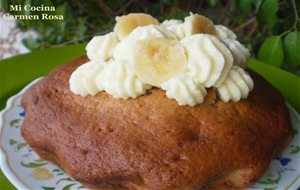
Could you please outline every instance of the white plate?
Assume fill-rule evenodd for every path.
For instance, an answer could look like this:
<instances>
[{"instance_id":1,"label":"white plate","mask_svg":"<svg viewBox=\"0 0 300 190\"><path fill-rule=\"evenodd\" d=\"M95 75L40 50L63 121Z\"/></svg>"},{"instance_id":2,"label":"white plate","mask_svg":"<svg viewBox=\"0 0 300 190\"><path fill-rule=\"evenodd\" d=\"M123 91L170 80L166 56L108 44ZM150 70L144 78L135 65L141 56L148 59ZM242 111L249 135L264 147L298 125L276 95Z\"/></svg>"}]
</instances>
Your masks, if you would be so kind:
<instances>
[{"instance_id":1,"label":"white plate","mask_svg":"<svg viewBox=\"0 0 300 190\"><path fill-rule=\"evenodd\" d=\"M61 169L49 162L42 159L36 154L32 150L26 143L20 133L20 126L24 118L24 110L21 106L20 103L23 93L34 83L40 79L37 79L27 86L18 94L12 97L8 100L6 108L0 113L1 121L0 135L1 159L0 165L4 173L11 182L19 189L35 189L48 190L61 189L65 190L72 189L85 189L82 185L69 176ZM300 133L299 135L300 119L299 114L287 103L290 112L292 125L295 130L296 134L292 142L281 156L274 159L265 173L250 189L297 189L300 185Z\"/></svg>"}]
</instances>

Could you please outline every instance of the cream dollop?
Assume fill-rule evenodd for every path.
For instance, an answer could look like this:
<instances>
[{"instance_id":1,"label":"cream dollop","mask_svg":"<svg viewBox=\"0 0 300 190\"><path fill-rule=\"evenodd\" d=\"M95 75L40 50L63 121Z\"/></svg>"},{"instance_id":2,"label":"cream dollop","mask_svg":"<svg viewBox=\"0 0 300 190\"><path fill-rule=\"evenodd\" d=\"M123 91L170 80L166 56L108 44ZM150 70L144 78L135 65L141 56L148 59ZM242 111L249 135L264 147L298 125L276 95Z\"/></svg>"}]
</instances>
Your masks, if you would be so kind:
<instances>
[{"instance_id":1,"label":"cream dollop","mask_svg":"<svg viewBox=\"0 0 300 190\"><path fill-rule=\"evenodd\" d=\"M151 86L144 83L137 78L134 74L130 65L127 61L121 60L112 60L105 66L102 72L98 74L98 75L95 79L95 81L98 87L98 89L104 89L107 93L111 95L115 98L121 98L126 99L131 98L135 98L141 95L146 93L146 90L151 88Z\"/></svg>"},{"instance_id":2,"label":"cream dollop","mask_svg":"<svg viewBox=\"0 0 300 190\"><path fill-rule=\"evenodd\" d=\"M176 35L161 26L157 25L148 25L146 26L141 26L136 28L125 38L120 42L120 44L119 42L114 50L113 58L119 60L125 60L130 61L131 54L133 50L135 44L137 40L143 40L147 38L153 37L157 37L171 39L176 39Z\"/></svg>"},{"instance_id":3,"label":"cream dollop","mask_svg":"<svg viewBox=\"0 0 300 190\"><path fill-rule=\"evenodd\" d=\"M245 68L247 63L248 58L250 57L250 53L248 49L243 46L240 42L236 40L237 36L236 37L235 33L225 26L221 25L217 25L215 26L217 34L217 35L221 40L229 49L231 52L233 56L233 64L237 65L243 68Z\"/></svg>"},{"instance_id":4,"label":"cream dollop","mask_svg":"<svg viewBox=\"0 0 300 190\"><path fill-rule=\"evenodd\" d=\"M217 89L220 99L224 101L224 102L228 102L230 100L237 102L242 99L246 98L251 91L253 90L254 86L254 82L246 71L238 66L234 65L230 71L222 85L219 87Z\"/></svg>"},{"instance_id":5,"label":"cream dollop","mask_svg":"<svg viewBox=\"0 0 300 190\"><path fill-rule=\"evenodd\" d=\"M200 84L195 81L192 77L186 75L183 75L176 77L169 80L165 82L161 85L162 90L166 90L166 94L168 98L170 98L175 99L178 103L180 105L187 105L194 106L194 105L202 103L204 100L205 95L206 96L207 92L203 85Z\"/></svg>"},{"instance_id":6,"label":"cream dollop","mask_svg":"<svg viewBox=\"0 0 300 190\"><path fill-rule=\"evenodd\" d=\"M98 93L101 89L99 90L94 79L102 70L106 63L102 62L96 62L90 61L84 64L83 64L76 69L72 74L69 80L70 90L75 94L83 96L92 95L94 95Z\"/></svg>"},{"instance_id":7,"label":"cream dollop","mask_svg":"<svg viewBox=\"0 0 300 190\"><path fill-rule=\"evenodd\" d=\"M188 59L187 67L189 75L193 77L196 81L203 84L207 88L212 86L217 87L222 84L229 71L233 64L233 58L231 54L229 49L216 37L212 35L206 34L197 34L185 38L181 41L186 51Z\"/></svg>"},{"instance_id":8,"label":"cream dollop","mask_svg":"<svg viewBox=\"0 0 300 190\"><path fill-rule=\"evenodd\" d=\"M93 37L91 41L87 44L86 49L88 58L92 61L106 61L110 59L113 55L113 52L115 47L118 43L119 42L117 36L114 32L111 32L105 35Z\"/></svg>"},{"instance_id":9,"label":"cream dollop","mask_svg":"<svg viewBox=\"0 0 300 190\"><path fill-rule=\"evenodd\" d=\"M250 56L250 54L249 50L242 45L239 41L232 39L222 39L223 43L229 48L233 56L233 62L234 64L239 66L243 68L245 68L247 64L247 61Z\"/></svg>"},{"instance_id":10,"label":"cream dollop","mask_svg":"<svg viewBox=\"0 0 300 190\"><path fill-rule=\"evenodd\" d=\"M174 99L181 105L188 105L193 106L202 102L207 93L205 88L209 88L213 87L217 88L220 99L226 102L230 100L237 101L248 96L254 85L252 80L248 73L243 70L250 55L249 51L240 43L235 39L237 38L233 31L222 25L214 25L212 21L206 17L198 14L192 13L183 20L166 20L160 24L157 20L150 15L142 14L130 14L117 19L117 26L115 30L120 38L118 39L117 34L113 32L106 35L94 37L88 44L86 48L88 57L91 61L77 68L71 76L69 81L71 92L82 96L93 95L101 91L105 91L115 98L135 98L143 94L153 86L160 88L166 91L167 97Z\"/></svg>"},{"instance_id":11,"label":"cream dollop","mask_svg":"<svg viewBox=\"0 0 300 190\"><path fill-rule=\"evenodd\" d=\"M236 34L227 27L222 25L215 25L216 33L217 36L222 39L236 39L237 35L236 37Z\"/></svg>"},{"instance_id":12,"label":"cream dollop","mask_svg":"<svg viewBox=\"0 0 300 190\"><path fill-rule=\"evenodd\" d=\"M181 39L185 37L186 36L185 33L185 28L183 22L180 20L173 19L171 20L165 20L162 24L161 22L161 26L170 31L171 31L176 35L177 39Z\"/></svg>"}]
</instances>

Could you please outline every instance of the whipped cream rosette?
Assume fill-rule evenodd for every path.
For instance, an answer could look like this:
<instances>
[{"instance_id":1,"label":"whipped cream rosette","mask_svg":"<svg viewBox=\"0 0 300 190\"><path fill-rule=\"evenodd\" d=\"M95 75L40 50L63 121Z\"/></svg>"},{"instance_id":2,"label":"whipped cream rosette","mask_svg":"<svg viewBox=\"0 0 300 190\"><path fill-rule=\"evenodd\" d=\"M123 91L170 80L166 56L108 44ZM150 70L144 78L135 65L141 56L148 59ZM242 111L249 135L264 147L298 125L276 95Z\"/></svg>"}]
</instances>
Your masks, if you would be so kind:
<instances>
[{"instance_id":1,"label":"whipped cream rosette","mask_svg":"<svg viewBox=\"0 0 300 190\"><path fill-rule=\"evenodd\" d=\"M150 15L139 13L133 13L127 15L115 18L117 22L114 28L114 32L101 36L94 37L88 44L86 48L88 57L91 61L84 64L79 67L74 71L69 80L71 92L83 96L94 95L99 92L104 91L116 98L136 98L146 93L149 88L156 87L166 91L166 96L177 101L180 106L186 105L194 106L203 102L207 93L206 88L216 88L220 99L226 102L231 100L236 102L247 97L254 87L253 81L248 73L243 69L250 55L249 50L236 40L236 35L231 30L224 26L220 25L214 25L212 21L201 15L192 13L183 20L166 20L160 24L159 21Z\"/></svg>"}]
</instances>

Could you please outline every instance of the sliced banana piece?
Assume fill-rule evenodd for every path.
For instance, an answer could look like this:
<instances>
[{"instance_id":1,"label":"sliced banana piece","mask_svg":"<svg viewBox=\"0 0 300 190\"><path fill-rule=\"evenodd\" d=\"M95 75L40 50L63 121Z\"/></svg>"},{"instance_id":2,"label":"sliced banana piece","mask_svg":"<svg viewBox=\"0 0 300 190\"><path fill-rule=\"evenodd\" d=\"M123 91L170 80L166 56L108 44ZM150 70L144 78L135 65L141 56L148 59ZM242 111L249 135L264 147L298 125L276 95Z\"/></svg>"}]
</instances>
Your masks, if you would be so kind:
<instances>
[{"instance_id":1,"label":"sliced banana piece","mask_svg":"<svg viewBox=\"0 0 300 190\"><path fill-rule=\"evenodd\" d=\"M185 34L186 36L190 36L196 34L202 33L206 34L210 34L214 35L216 34L216 30L214 25L212 21L206 17L201 15L197 14L190 13L190 16L186 17L184 23L184 28Z\"/></svg>"},{"instance_id":2,"label":"sliced banana piece","mask_svg":"<svg viewBox=\"0 0 300 190\"><path fill-rule=\"evenodd\" d=\"M244 70L241 67L234 65L231 69L229 73L221 86L217 88L218 93L221 100L225 102L227 102L231 100L235 102L237 102L241 100L241 99L245 99L253 89L254 85L253 81L249 74Z\"/></svg>"},{"instance_id":3,"label":"sliced banana piece","mask_svg":"<svg viewBox=\"0 0 300 190\"><path fill-rule=\"evenodd\" d=\"M173 78L163 83L162 82L161 89L166 90L166 94L168 98L170 98L175 99L178 103L178 104L182 106L185 105L195 106L194 105L202 103L204 100L205 95L206 96L207 92L203 85L200 84L193 80L193 78L189 76L185 75L181 75Z\"/></svg>"},{"instance_id":4,"label":"sliced banana piece","mask_svg":"<svg viewBox=\"0 0 300 190\"><path fill-rule=\"evenodd\" d=\"M91 41L87 44L86 49L88 58L92 61L96 61L94 62L101 61L106 61L112 58L114 50L119 41L116 34L113 32L111 32L105 35L93 37Z\"/></svg>"},{"instance_id":5,"label":"sliced banana piece","mask_svg":"<svg viewBox=\"0 0 300 190\"><path fill-rule=\"evenodd\" d=\"M133 44L135 44L137 40L143 40L150 37L156 37L172 39L176 39L176 35L169 31L163 27L158 25L149 25L145 26L140 26L134 29L130 34L130 35L123 39L115 48L113 57L116 59L120 60L124 60L131 61L129 60L133 51L135 51L133 48Z\"/></svg>"},{"instance_id":6,"label":"sliced banana piece","mask_svg":"<svg viewBox=\"0 0 300 190\"><path fill-rule=\"evenodd\" d=\"M114 28L114 31L117 35L119 39L120 40L124 39L127 36L137 27L139 26L143 26L153 24L158 25L159 23L159 21L150 15L149 14L141 13L130 13L130 14L119 17L115 17L117 22Z\"/></svg>"},{"instance_id":7,"label":"sliced banana piece","mask_svg":"<svg viewBox=\"0 0 300 190\"><path fill-rule=\"evenodd\" d=\"M216 86L221 84L224 80L233 64L233 58L230 52L222 42L216 37L212 35L206 34L195 34L195 35L184 38L181 42L186 50L188 61L187 65L188 73L191 76L198 82L202 84L208 88L212 86Z\"/></svg>"},{"instance_id":8,"label":"sliced banana piece","mask_svg":"<svg viewBox=\"0 0 300 190\"><path fill-rule=\"evenodd\" d=\"M115 98L120 98L124 99L133 98L139 97L138 96L146 93L146 90L151 88L151 86L144 83L137 78L134 74L132 70L131 66L127 61L121 60L113 60L107 64L103 70L95 79L96 83L99 87L103 87L106 92L111 95Z\"/></svg>"},{"instance_id":9,"label":"sliced banana piece","mask_svg":"<svg viewBox=\"0 0 300 190\"><path fill-rule=\"evenodd\" d=\"M187 60L183 46L176 40L172 40L164 38L154 37L150 37L143 40L137 41L134 46L134 50L130 59L132 63L134 72L138 77L141 80L145 83L158 87L164 82L184 72L185 70Z\"/></svg>"},{"instance_id":10,"label":"sliced banana piece","mask_svg":"<svg viewBox=\"0 0 300 190\"><path fill-rule=\"evenodd\" d=\"M83 97L89 95L94 95L98 93L102 89L98 89L94 80L95 78L101 71L105 65L105 63L103 62L94 62L90 61L78 67L72 74L69 80L70 88L71 91L75 94L83 96Z\"/></svg>"}]
</instances>

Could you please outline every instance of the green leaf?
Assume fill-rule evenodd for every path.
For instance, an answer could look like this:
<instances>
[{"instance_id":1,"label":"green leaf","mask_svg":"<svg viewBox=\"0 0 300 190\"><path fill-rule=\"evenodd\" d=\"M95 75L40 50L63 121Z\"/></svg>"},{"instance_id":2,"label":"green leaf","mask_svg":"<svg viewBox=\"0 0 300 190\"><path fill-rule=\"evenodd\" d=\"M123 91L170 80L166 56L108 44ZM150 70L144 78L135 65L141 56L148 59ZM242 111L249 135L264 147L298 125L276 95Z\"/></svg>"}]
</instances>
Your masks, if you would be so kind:
<instances>
[{"instance_id":1,"label":"green leaf","mask_svg":"<svg viewBox=\"0 0 300 190\"><path fill-rule=\"evenodd\" d=\"M258 20L260 25L262 26L267 25L270 30L273 28L276 23L278 19L277 16L277 12L279 8L279 5L278 0L265 0L261 6L258 12L257 17Z\"/></svg>"},{"instance_id":2,"label":"green leaf","mask_svg":"<svg viewBox=\"0 0 300 190\"><path fill-rule=\"evenodd\" d=\"M65 181L73 181L71 182L75 181L73 180L69 177L67 178L63 178L57 181L56 184L57 186L60 182Z\"/></svg>"},{"instance_id":3,"label":"green leaf","mask_svg":"<svg viewBox=\"0 0 300 190\"><path fill-rule=\"evenodd\" d=\"M298 146L294 146L296 147L292 147L292 149L291 154L295 154L299 152L300 152L300 147Z\"/></svg>"},{"instance_id":4,"label":"green leaf","mask_svg":"<svg viewBox=\"0 0 300 190\"><path fill-rule=\"evenodd\" d=\"M217 5L218 1L219 0L210 0L208 1L210 6L215 7Z\"/></svg>"},{"instance_id":5,"label":"green leaf","mask_svg":"<svg viewBox=\"0 0 300 190\"><path fill-rule=\"evenodd\" d=\"M55 188L53 187L46 187L42 186L43 189L46 190L55 190Z\"/></svg>"},{"instance_id":6,"label":"green leaf","mask_svg":"<svg viewBox=\"0 0 300 190\"><path fill-rule=\"evenodd\" d=\"M28 168L34 168L42 166L48 164L47 162L45 163L37 163L31 162L27 163L21 162L21 165Z\"/></svg>"},{"instance_id":7,"label":"green leaf","mask_svg":"<svg viewBox=\"0 0 300 190\"><path fill-rule=\"evenodd\" d=\"M10 138L9 143L10 145L14 145L14 144L18 143L18 141L11 139Z\"/></svg>"},{"instance_id":8,"label":"green leaf","mask_svg":"<svg viewBox=\"0 0 300 190\"><path fill-rule=\"evenodd\" d=\"M55 169L51 171L55 172L60 172L60 170L58 169Z\"/></svg>"},{"instance_id":9,"label":"green leaf","mask_svg":"<svg viewBox=\"0 0 300 190\"><path fill-rule=\"evenodd\" d=\"M70 188L74 185L76 185L76 183L71 184L67 185L61 190L70 190Z\"/></svg>"},{"instance_id":10,"label":"green leaf","mask_svg":"<svg viewBox=\"0 0 300 190\"><path fill-rule=\"evenodd\" d=\"M19 143L17 146L17 150L23 149L22 148L27 146L27 143Z\"/></svg>"},{"instance_id":11,"label":"green leaf","mask_svg":"<svg viewBox=\"0 0 300 190\"><path fill-rule=\"evenodd\" d=\"M300 33L299 31L295 31L290 33L285 36L283 46L284 46L284 50L287 62L291 65L295 67L298 66L300 66Z\"/></svg>"},{"instance_id":12,"label":"green leaf","mask_svg":"<svg viewBox=\"0 0 300 190\"><path fill-rule=\"evenodd\" d=\"M238 10L242 13L244 14L250 11L251 7L254 2L254 0L239 0L237 1L236 2L236 6L237 10Z\"/></svg>"},{"instance_id":13,"label":"green leaf","mask_svg":"<svg viewBox=\"0 0 300 190\"><path fill-rule=\"evenodd\" d=\"M35 50L39 48L39 44L36 38L35 40L33 37L30 37L23 39L23 44L28 48L32 50Z\"/></svg>"},{"instance_id":14,"label":"green leaf","mask_svg":"<svg viewBox=\"0 0 300 190\"><path fill-rule=\"evenodd\" d=\"M274 36L267 38L263 44L261 46L258 53L258 59L274 66L275 66L279 67L282 63L283 59L283 54L282 41L280 36Z\"/></svg>"},{"instance_id":15,"label":"green leaf","mask_svg":"<svg viewBox=\"0 0 300 190\"><path fill-rule=\"evenodd\" d=\"M10 124L11 127L16 127L16 129L19 125L20 121L20 119L13 119L15 120L11 120L9 124Z\"/></svg>"}]
</instances>

